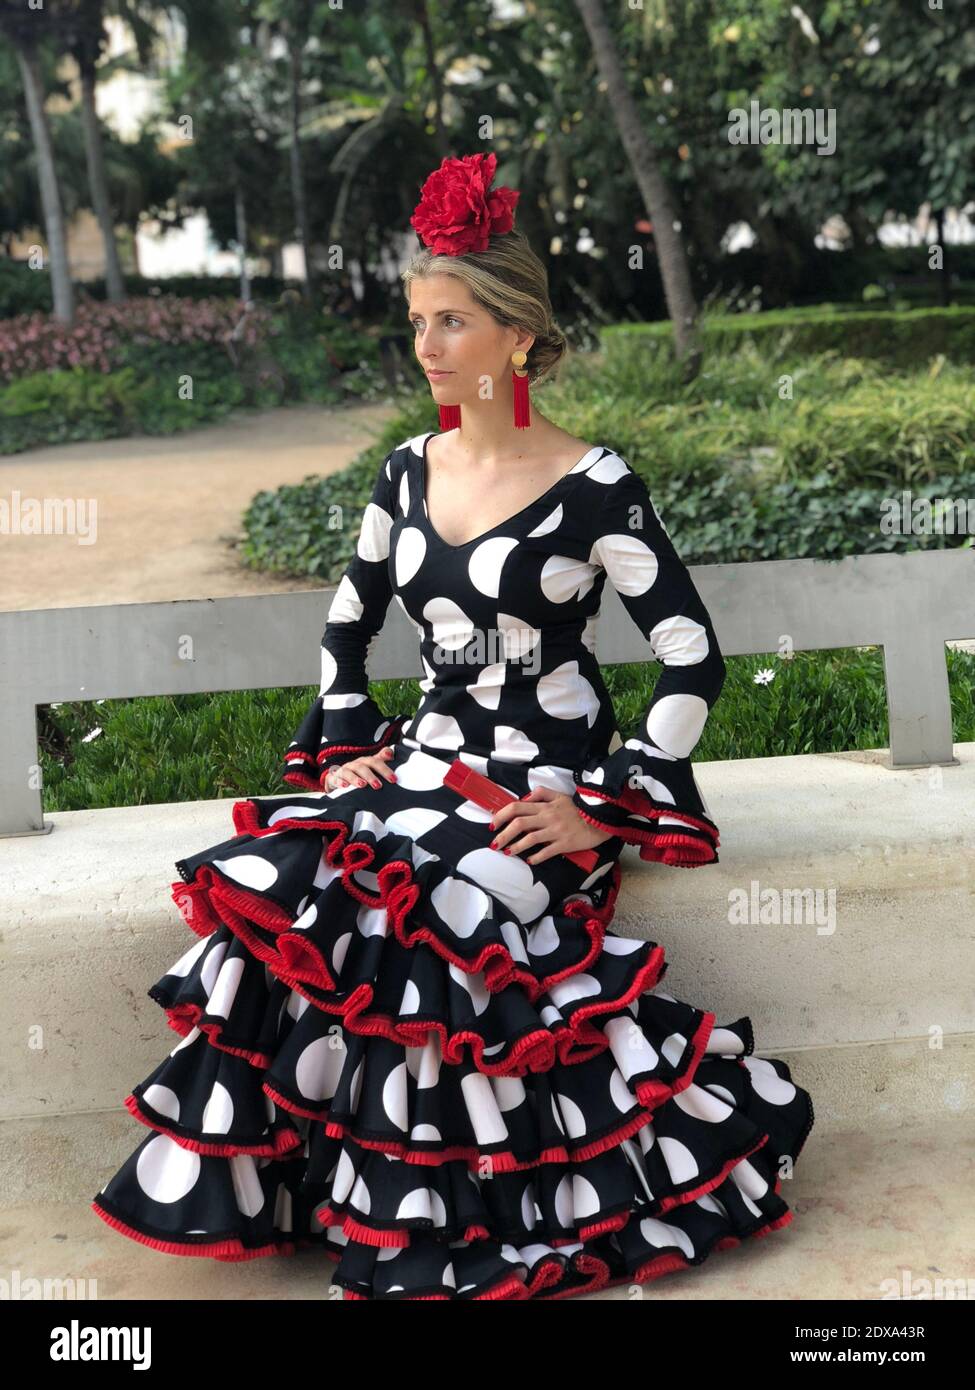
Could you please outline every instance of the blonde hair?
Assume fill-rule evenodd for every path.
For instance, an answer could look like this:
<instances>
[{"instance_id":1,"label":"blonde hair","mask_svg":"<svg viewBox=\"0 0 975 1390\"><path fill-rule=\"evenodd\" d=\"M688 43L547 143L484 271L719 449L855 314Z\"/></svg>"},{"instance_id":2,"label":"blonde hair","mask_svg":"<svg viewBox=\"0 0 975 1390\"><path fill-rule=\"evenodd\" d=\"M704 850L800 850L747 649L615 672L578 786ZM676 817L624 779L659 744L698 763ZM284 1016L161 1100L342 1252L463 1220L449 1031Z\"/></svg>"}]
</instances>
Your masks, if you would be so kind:
<instances>
[{"instance_id":1,"label":"blonde hair","mask_svg":"<svg viewBox=\"0 0 975 1390\"><path fill-rule=\"evenodd\" d=\"M549 296L547 270L522 232L514 228L507 233L491 236L486 251L457 255L435 254L426 246L418 252L400 276L407 291L412 280L436 274L453 275L466 284L474 300L502 326L519 328L534 335L534 342L527 353L526 369L531 384L551 374L568 350L567 339L555 321Z\"/></svg>"}]
</instances>

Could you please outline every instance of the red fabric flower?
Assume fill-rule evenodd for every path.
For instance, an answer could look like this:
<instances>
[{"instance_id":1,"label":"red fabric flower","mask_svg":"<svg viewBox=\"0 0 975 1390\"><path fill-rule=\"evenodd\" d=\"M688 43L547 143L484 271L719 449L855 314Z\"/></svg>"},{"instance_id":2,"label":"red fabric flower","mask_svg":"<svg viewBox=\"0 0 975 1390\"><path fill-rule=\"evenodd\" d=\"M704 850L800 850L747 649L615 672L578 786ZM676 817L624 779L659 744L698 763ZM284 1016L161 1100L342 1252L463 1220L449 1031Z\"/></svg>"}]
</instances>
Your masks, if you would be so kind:
<instances>
[{"instance_id":1,"label":"red fabric flower","mask_svg":"<svg viewBox=\"0 0 975 1390\"><path fill-rule=\"evenodd\" d=\"M469 251L481 252L487 249L490 236L512 231L515 207L520 196L519 191L504 186L488 191L497 165L497 155L477 153L459 158L444 158L439 169L430 174L421 190L421 198L410 220L419 237L435 254L460 255Z\"/></svg>"}]
</instances>

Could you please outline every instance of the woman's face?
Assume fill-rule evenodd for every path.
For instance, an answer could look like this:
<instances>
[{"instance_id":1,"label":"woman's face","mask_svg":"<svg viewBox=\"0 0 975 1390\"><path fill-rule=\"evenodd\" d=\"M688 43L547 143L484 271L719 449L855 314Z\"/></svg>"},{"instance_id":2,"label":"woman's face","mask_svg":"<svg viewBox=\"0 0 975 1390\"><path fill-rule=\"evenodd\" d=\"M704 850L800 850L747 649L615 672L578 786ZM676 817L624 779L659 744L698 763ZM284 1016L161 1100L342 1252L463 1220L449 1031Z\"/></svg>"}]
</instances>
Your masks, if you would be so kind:
<instances>
[{"instance_id":1,"label":"woman's face","mask_svg":"<svg viewBox=\"0 0 975 1390\"><path fill-rule=\"evenodd\" d=\"M486 377L494 384L504 381L511 370L511 354L517 349L528 351L534 338L511 327L503 327L483 308L475 302L467 285L454 275L436 274L411 281L409 317L415 333L414 348L421 367L428 376L434 401L439 404L461 404L481 398L482 379ZM448 373L442 376L429 376L434 370Z\"/></svg>"}]
</instances>

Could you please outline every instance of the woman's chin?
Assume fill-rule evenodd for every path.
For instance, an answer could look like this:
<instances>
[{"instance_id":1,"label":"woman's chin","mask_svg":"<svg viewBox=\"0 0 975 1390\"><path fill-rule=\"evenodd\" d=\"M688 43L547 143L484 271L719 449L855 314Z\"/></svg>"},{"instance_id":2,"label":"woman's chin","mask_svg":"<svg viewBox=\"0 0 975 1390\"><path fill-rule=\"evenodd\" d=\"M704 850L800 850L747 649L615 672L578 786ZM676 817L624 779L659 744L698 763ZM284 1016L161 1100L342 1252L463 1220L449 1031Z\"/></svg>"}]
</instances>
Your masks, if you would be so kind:
<instances>
[{"instance_id":1,"label":"woman's chin","mask_svg":"<svg viewBox=\"0 0 975 1390\"><path fill-rule=\"evenodd\" d=\"M444 390L442 386L439 390L435 388L431 390L431 396L432 402L438 406L451 406L460 404L454 392L448 387Z\"/></svg>"}]
</instances>

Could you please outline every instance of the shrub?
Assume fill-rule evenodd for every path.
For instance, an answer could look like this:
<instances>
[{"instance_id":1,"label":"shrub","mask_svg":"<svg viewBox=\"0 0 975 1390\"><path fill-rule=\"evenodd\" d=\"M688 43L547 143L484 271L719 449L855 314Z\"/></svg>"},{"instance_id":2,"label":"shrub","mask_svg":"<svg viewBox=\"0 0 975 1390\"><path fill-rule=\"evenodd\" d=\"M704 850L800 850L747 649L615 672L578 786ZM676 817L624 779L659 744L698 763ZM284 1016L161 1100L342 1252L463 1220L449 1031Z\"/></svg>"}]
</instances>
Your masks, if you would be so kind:
<instances>
[{"instance_id":1,"label":"shrub","mask_svg":"<svg viewBox=\"0 0 975 1390\"><path fill-rule=\"evenodd\" d=\"M83 303L78 306L74 324L68 327L46 313L33 313L0 322L0 383L38 372L75 367L96 369L106 373L133 362L147 348L166 346L179 353L192 345L208 345L226 353L231 334L238 330L241 343L252 347L261 337L278 331L268 310L254 304L245 316L239 302L218 299L194 301L172 297L146 298L116 304Z\"/></svg>"},{"instance_id":2,"label":"shrub","mask_svg":"<svg viewBox=\"0 0 975 1390\"><path fill-rule=\"evenodd\" d=\"M831 351L854 357L872 357L910 368L940 353L959 362L975 362L975 306L917 309L910 311L840 308L826 303L757 313L718 314L702 319L702 336L706 349L731 351L748 338L764 350L769 341L788 345L795 356ZM618 346L630 346L635 339L672 341L671 323L664 321L612 325L603 331L603 343L610 356Z\"/></svg>"}]
</instances>

